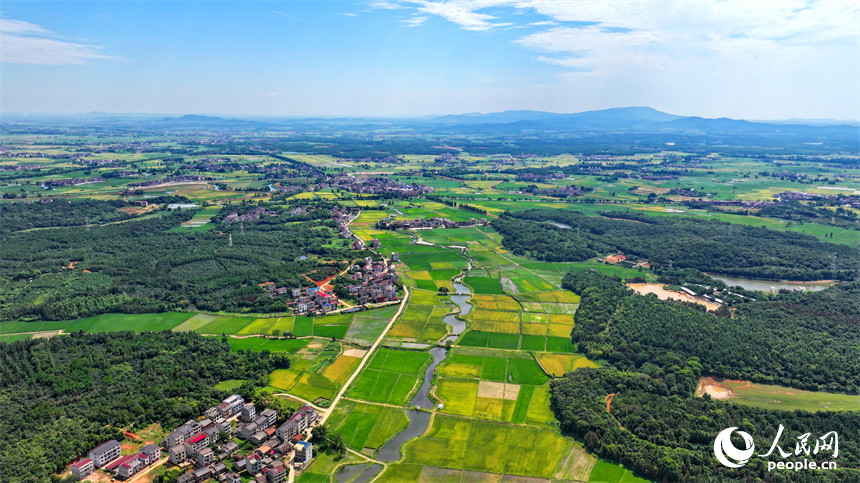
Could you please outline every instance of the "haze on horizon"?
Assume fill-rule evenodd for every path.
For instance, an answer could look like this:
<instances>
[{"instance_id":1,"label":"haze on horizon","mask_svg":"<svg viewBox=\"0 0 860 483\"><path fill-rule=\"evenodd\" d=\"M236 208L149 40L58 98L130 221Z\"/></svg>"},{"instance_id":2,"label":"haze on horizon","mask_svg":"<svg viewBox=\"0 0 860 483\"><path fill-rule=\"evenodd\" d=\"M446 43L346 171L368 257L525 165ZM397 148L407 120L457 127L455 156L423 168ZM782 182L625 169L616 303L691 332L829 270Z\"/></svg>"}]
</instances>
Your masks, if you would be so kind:
<instances>
[{"instance_id":1,"label":"haze on horizon","mask_svg":"<svg viewBox=\"0 0 860 483\"><path fill-rule=\"evenodd\" d=\"M207 114L241 116L414 116L519 110L577 112L623 106L649 106L671 114L748 119L860 119L860 3L840 0L763 2L702 0L691 1L458 0L183 2L141 2L4 1L0 21L0 113L124 113Z\"/></svg>"}]
</instances>

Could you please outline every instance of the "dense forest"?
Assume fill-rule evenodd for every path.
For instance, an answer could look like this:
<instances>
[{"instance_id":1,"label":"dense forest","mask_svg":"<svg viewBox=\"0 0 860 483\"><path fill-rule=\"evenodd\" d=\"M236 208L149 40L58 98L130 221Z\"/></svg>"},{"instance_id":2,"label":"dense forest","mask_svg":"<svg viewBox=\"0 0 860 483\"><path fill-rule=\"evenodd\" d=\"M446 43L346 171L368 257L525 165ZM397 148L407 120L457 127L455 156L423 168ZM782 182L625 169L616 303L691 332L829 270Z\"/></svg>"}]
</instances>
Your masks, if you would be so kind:
<instances>
[{"instance_id":1,"label":"dense forest","mask_svg":"<svg viewBox=\"0 0 860 483\"><path fill-rule=\"evenodd\" d=\"M801 223L806 222L813 222L825 224L853 230L860 230L860 225L857 214L853 211L839 206L831 210L825 207L803 204L794 200L784 201L784 202L762 208L757 214L759 216L766 216L780 218Z\"/></svg>"},{"instance_id":2,"label":"dense forest","mask_svg":"<svg viewBox=\"0 0 860 483\"><path fill-rule=\"evenodd\" d=\"M0 239L0 285L3 295L0 299L0 319L39 319L62 320L109 312L148 313L195 307L203 310L241 312L286 312L285 299L272 297L258 285L270 281L280 286L310 286L311 282L303 276L325 265L316 260L344 260L358 255L344 248L326 247L334 237L331 220L269 225L263 216L259 222L218 226L218 232L182 232L170 231L192 216L193 212L183 211L144 220L94 227L87 231L80 228L60 228L7 234ZM232 247L227 237L232 234Z\"/></svg>"},{"instance_id":3,"label":"dense forest","mask_svg":"<svg viewBox=\"0 0 860 483\"><path fill-rule=\"evenodd\" d=\"M131 219L137 216L119 209L134 206L121 200L106 201L92 200L83 201L77 200L72 201L58 200L43 203L37 200L32 203L17 202L0 204L0 233L47 227L80 226L113 222Z\"/></svg>"},{"instance_id":4,"label":"dense forest","mask_svg":"<svg viewBox=\"0 0 860 483\"><path fill-rule=\"evenodd\" d=\"M583 441L587 450L601 457L622 463L639 475L664 482L687 481L710 482L739 481L846 482L860 480L860 412L834 412L772 411L695 397L694 392L702 367L695 358L685 359L665 350L659 357L635 369L621 371L613 367L577 370L551 382L551 406L564 432ZM766 459L753 456L747 465L736 469L724 467L714 458L713 441L717 434L726 428L735 427L752 435L757 454L765 454L773 443L781 424L785 428L778 445L792 456L781 460L777 449ZM834 458L832 451L822 451L817 454L794 454L798 436L809 432L810 451L815 447L814 440L832 431L838 434L838 457ZM825 471L767 471L767 462L800 461L805 458L816 462L835 461L839 468ZM744 448L743 442L735 441L735 447ZM609 412L606 400L613 395Z\"/></svg>"},{"instance_id":5,"label":"dense forest","mask_svg":"<svg viewBox=\"0 0 860 483\"><path fill-rule=\"evenodd\" d=\"M579 350L594 358L604 358L621 370L632 370L668 351L686 358L697 357L705 372L735 379L748 379L759 383L781 384L804 389L836 391L860 395L860 282L837 285L820 292L778 294L769 299L741 304L733 314L715 315L695 307L658 299L654 296L635 295L621 283L595 271L568 273L563 280L563 288L582 294L581 304L576 314L572 340Z\"/></svg>"},{"instance_id":6,"label":"dense forest","mask_svg":"<svg viewBox=\"0 0 860 483\"><path fill-rule=\"evenodd\" d=\"M515 254L548 261L580 261L602 254L618 251L649 259L654 266L671 266L735 276L777 280L818 280L822 279L853 280L857 277L860 252L856 248L823 242L804 234L771 230L761 227L736 225L718 221L683 217L658 217L635 213L615 212L605 216L591 217L565 210L531 210L517 213L506 213L492 224L503 236L503 245ZM542 222L555 222L571 228L565 228Z\"/></svg>"},{"instance_id":7,"label":"dense forest","mask_svg":"<svg viewBox=\"0 0 860 483\"><path fill-rule=\"evenodd\" d=\"M0 421L0 465L3 482L48 482L52 474L63 470L65 466L109 438L123 439L121 429L141 429L159 421L167 429L202 415L203 410L229 395L213 388L221 381L235 379L247 381L236 392L249 397L255 388L267 384L267 374L278 368L288 368L290 363L285 353L249 352L232 353L229 344L222 340L202 337L193 333L165 333L141 333L123 332L92 334L78 333L47 339L37 339L0 344L0 390L4 414Z\"/></svg>"}]
</instances>

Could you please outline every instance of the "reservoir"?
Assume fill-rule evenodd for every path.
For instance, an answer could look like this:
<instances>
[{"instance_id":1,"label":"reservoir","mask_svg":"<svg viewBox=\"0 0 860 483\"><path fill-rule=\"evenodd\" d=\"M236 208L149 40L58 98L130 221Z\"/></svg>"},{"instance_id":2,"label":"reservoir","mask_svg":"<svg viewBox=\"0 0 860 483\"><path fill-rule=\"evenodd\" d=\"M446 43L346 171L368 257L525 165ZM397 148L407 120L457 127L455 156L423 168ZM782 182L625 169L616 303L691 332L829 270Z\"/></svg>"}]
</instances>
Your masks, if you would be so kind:
<instances>
[{"instance_id":1,"label":"reservoir","mask_svg":"<svg viewBox=\"0 0 860 483\"><path fill-rule=\"evenodd\" d=\"M747 290L766 291L774 292L782 289L795 290L818 291L823 290L835 284L836 282L827 280L827 281L794 282L792 281L774 281L750 279L725 276L716 274L706 273L710 277L725 282L729 287L734 286L739 286Z\"/></svg>"}]
</instances>

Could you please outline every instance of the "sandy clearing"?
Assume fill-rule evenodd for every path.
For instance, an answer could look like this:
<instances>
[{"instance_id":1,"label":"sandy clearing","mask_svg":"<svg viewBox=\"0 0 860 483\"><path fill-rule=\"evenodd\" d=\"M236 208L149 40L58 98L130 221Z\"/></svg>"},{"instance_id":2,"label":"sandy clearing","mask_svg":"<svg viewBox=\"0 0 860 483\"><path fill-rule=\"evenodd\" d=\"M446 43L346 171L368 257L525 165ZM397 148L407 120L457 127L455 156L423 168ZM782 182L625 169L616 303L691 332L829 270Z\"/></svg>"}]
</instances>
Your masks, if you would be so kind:
<instances>
[{"instance_id":1,"label":"sandy clearing","mask_svg":"<svg viewBox=\"0 0 860 483\"><path fill-rule=\"evenodd\" d=\"M707 393L714 399L728 399L734 396L733 392L727 388L719 385L717 381L710 377L708 378L703 378L699 383L697 390L697 396L701 397Z\"/></svg>"},{"instance_id":2,"label":"sandy clearing","mask_svg":"<svg viewBox=\"0 0 860 483\"><path fill-rule=\"evenodd\" d=\"M703 301L683 292L677 292L666 290L664 285L653 283L628 283L627 286L642 295L652 293L658 296L662 300L672 300L692 302L703 305L709 310L715 310L719 309L720 305L710 302Z\"/></svg>"},{"instance_id":3,"label":"sandy clearing","mask_svg":"<svg viewBox=\"0 0 860 483\"><path fill-rule=\"evenodd\" d=\"M57 335L63 331L60 330L56 330L54 331L50 331L38 332L34 334L33 333L32 339L45 338L50 338Z\"/></svg>"}]
</instances>

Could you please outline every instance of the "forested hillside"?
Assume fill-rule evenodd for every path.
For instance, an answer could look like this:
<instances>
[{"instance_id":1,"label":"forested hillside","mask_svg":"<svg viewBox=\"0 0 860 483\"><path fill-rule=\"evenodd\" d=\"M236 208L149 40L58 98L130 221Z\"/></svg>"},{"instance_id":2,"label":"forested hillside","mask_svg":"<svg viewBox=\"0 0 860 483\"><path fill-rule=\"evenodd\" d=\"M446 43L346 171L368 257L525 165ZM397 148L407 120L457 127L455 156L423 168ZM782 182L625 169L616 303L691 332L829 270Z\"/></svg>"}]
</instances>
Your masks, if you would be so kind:
<instances>
[{"instance_id":1,"label":"forested hillside","mask_svg":"<svg viewBox=\"0 0 860 483\"><path fill-rule=\"evenodd\" d=\"M579 437L590 452L623 464L638 474L659 481L687 481L710 482L741 481L844 482L860 480L860 412L834 412L772 411L695 397L694 392L701 368L696 358L686 360L671 352L664 352L657 360L643 364L638 370L620 371L611 367L578 370L551 382L552 394L551 404L563 432ZM713 456L713 437L725 428L736 427L752 435L757 454L765 454L772 444L781 424L785 427L779 445L793 456L781 460L776 449L768 460L753 456L746 466L737 469L724 467ZM796 437L811 432L810 441L836 430L839 440L838 457L834 458L831 450L816 454L794 456ZM839 468L825 471L767 472L767 461L786 461L804 458L814 461L836 461ZM612 395L611 411L607 412L607 396Z\"/></svg>"},{"instance_id":2,"label":"forested hillside","mask_svg":"<svg viewBox=\"0 0 860 483\"><path fill-rule=\"evenodd\" d=\"M150 219L95 227L90 229L66 228L10 233L0 239L0 288L4 294L0 302L0 319L68 319L108 312L160 312L192 306L202 310L272 312L287 310L283 300L270 297L258 284L270 281L280 286L308 286L311 282L302 276L321 266L313 259L299 261L301 255L317 255L324 260L345 260L350 254L347 250L323 247L333 238L332 220L306 222L288 225L268 225L246 222L243 226L220 226L221 232L169 232L191 217L192 212L181 212ZM227 239L232 233L232 247Z\"/></svg>"},{"instance_id":3,"label":"forested hillside","mask_svg":"<svg viewBox=\"0 0 860 483\"><path fill-rule=\"evenodd\" d=\"M227 396L213 387L223 380L243 379L247 382L238 391L249 397L254 387L265 385L268 373L277 368L288 368L290 363L285 353L253 352L233 353L226 342L189 333L146 333L118 332L98 334L73 333L67 336L0 344L0 396L4 413L0 421L0 480L11 482L48 482L52 474L105 440L112 438L122 439L120 428L142 428L159 421L166 429L201 415L202 410Z\"/></svg>"},{"instance_id":4,"label":"forested hillside","mask_svg":"<svg viewBox=\"0 0 860 483\"><path fill-rule=\"evenodd\" d=\"M618 251L649 259L655 265L664 265L737 276L778 280L818 280L823 279L854 280L858 274L857 262L860 252L856 248L822 242L810 236L792 232L781 232L759 227L736 225L712 220L647 216L635 213L614 212L608 217L589 217L575 212L562 210L531 210L507 214L493 222L493 227L504 236L503 245L515 254L548 261L581 261L603 253ZM553 227L548 221L564 224L572 228Z\"/></svg>"},{"instance_id":5,"label":"forested hillside","mask_svg":"<svg viewBox=\"0 0 860 483\"><path fill-rule=\"evenodd\" d=\"M711 314L692 306L634 294L624 286L595 271L568 273L563 280L563 287L582 295L581 303L576 315L572 341L590 357L602 357L623 370L635 369L644 362L657 359L668 350L685 358L697 357L706 372L735 379L747 379L763 383L781 384L804 389L860 393L860 283L841 284L817 293L779 294L772 299L742 304L732 316Z\"/></svg>"}]
</instances>

